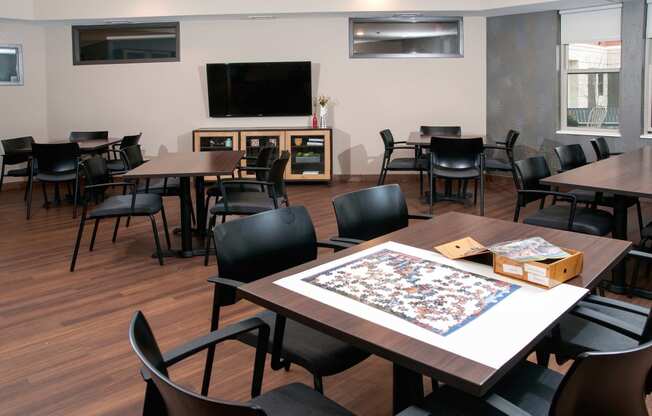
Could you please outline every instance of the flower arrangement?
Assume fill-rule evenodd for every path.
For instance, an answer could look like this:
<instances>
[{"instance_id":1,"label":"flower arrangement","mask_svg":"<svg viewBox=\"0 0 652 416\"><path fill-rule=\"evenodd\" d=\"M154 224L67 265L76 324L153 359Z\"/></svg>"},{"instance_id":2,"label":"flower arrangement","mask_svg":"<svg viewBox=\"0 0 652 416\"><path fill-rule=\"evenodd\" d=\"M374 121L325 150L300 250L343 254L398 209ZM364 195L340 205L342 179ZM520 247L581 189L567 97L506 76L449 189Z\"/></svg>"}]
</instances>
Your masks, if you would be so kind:
<instances>
[{"instance_id":1,"label":"flower arrangement","mask_svg":"<svg viewBox=\"0 0 652 416\"><path fill-rule=\"evenodd\" d=\"M317 99L317 101L320 107L325 108L330 100L330 97L322 95L320 95Z\"/></svg>"},{"instance_id":2,"label":"flower arrangement","mask_svg":"<svg viewBox=\"0 0 652 416\"><path fill-rule=\"evenodd\" d=\"M320 95L317 99L317 103L318 103L320 108L319 119L319 123L321 128L325 128L326 126L326 117L328 112L328 108L327 107L330 100L330 97L328 97L324 95Z\"/></svg>"}]
</instances>

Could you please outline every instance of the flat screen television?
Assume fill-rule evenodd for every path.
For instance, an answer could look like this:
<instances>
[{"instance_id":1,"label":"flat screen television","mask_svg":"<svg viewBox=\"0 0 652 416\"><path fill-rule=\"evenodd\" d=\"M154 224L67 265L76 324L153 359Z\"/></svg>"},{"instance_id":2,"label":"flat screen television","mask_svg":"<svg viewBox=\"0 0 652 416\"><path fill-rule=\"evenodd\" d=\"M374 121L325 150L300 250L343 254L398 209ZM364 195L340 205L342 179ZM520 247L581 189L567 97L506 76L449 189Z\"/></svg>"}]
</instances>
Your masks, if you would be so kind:
<instances>
[{"instance_id":1,"label":"flat screen television","mask_svg":"<svg viewBox=\"0 0 652 416\"><path fill-rule=\"evenodd\" d=\"M206 64L207 78L209 113L211 117L249 117L272 116L303 116L312 114L311 62L275 62L273 63L248 63Z\"/></svg>"}]
</instances>

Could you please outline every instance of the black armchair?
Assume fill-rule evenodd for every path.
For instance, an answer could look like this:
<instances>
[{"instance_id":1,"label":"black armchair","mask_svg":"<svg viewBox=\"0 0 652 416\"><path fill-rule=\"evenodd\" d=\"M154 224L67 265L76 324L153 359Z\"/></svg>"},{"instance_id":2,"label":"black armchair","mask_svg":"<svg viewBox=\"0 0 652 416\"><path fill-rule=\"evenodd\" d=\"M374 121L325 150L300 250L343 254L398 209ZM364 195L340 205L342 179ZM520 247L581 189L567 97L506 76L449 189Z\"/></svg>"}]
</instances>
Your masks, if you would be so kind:
<instances>
[{"instance_id":1,"label":"black armchair","mask_svg":"<svg viewBox=\"0 0 652 416\"><path fill-rule=\"evenodd\" d=\"M167 245L170 249L170 240L163 202L159 195L151 194L138 194L135 190L136 184L129 182L113 182L106 166L106 160L99 157L94 157L83 161L82 168L86 182L83 200L83 210L71 263L70 272L74 271L86 220L95 220L89 251L93 250L99 224L102 219L116 218L115 226L112 241L116 241L120 217L147 216L151 221L159 264L163 266L163 258L160 246L158 231L154 215L160 212L163 222ZM111 196L105 199L89 213L88 208L92 194L98 191L102 192L108 188L117 186L124 188L123 195ZM131 194L126 194L127 187L132 189Z\"/></svg>"},{"instance_id":2,"label":"black armchair","mask_svg":"<svg viewBox=\"0 0 652 416\"><path fill-rule=\"evenodd\" d=\"M33 137L29 136L10 139L5 139L1 141L4 153L2 156L2 164L0 168L0 192L2 189L3 182L5 176L12 177L30 178L29 170L32 166L30 162L31 147L34 142ZM25 168L12 169L6 172L4 167L19 164L26 164ZM25 200L27 197L27 191L28 187L26 185L25 192Z\"/></svg>"},{"instance_id":3,"label":"black armchair","mask_svg":"<svg viewBox=\"0 0 652 416\"><path fill-rule=\"evenodd\" d=\"M299 383L283 386L261 395L267 344L270 331L269 326L259 319L253 318L228 326L179 347L170 352L162 354L151 329L144 315L139 311L134 314L130 327L129 337L132 348L144 366L141 373L147 384L143 409L143 414L147 416L185 416L189 414L197 416L213 416L217 415L230 416L300 416L307 415L324 416L328 415L341 416L353 416L350 412L304 385ZM177 363L202 351L215 348L218 344L235 339L242 334L256 332L255 336L257 340L251 389L251 401L244 403L208 398L205 394L199 395L173 382L170 378L168 368Z\"/></svg>"},{"instance_id":4,"label":"black armchair","mask_svg":"<svg viewBox=\"0 0 652 416\"><path fill-rule=\"evenodd\" d=\"M603 236L611 232L613 228L613 218L611 214L605 211L581 207L577 207L577 197L572 194L552 191L550 186L543 185L538 181L551 175L546 161L541 155L515 162L515 174L517 185L517 198L514 216L514 222L518 222L520 215L520 209L532 202L538 201L540 209L535 213L527 217L523 222L527 224L572 231L588 234ZM547 196L553 196L554 198L568 201L571 205L553 205L545 208L545 201Z\"/></svg>"},{"instance_id":5,"label":"black armchair","mask_svg":"<svg viewBox=\"0 0 652 416\"><path fill-rule=\"evenodd\" d=\"M597 160L601 160L611 157L609 156L614 156L622 154L621 152L611 152L608 143L604 137L598 137L590 141L590 142L596 154Z\"/></svg>"},{"instance_id":6,"label":"black armchair","mask_svg":"<svg viewBox=\"0 0 652 416\"><path fill-rule=\"evenodd\" d=\"M642 416L647 415L645 399L645 389L649 371L652 366L652 343L648 342L634 348L612 352L587 352L580 355L565 375L549 369L524 361L508 373L488 394L481 398L474 397L445 386L428 396L420 406L409 408L397 416L458 415L497 415L520 416L575 415L607 416L614 415Z\"/></svg>"},{"instance_id":7,"label":"black armchair","mask_svg":"<svg viewBox=\"0 0 652 416\"><path fill-rule=\"evenodd\" d=\"M351 247L346 243L329 241L323 242L317 240L313 224L305 207L294 206L261 213L215 226L213 234L215 244L219 275L208 280L215 285L211 321L211 332L218 328L221 308L237 303L236 289L242 284L248 283L316 259L318 248L323 247L339 250ZM256 316L270 326L272 334L269 349L272 353L272 368L276 370L283 368L289 369L292 362L313 373L315 390L323 391L322 378L344 371L367 358L369 354L309 327L266 310ZM210 380L214 350L208 350L202 393L207 393ZM245 333L237 339L254 346L257 339Z\"/></svg>"},{"instance_id":8,"label":"black armchair","mask_svg":"<svg viewBox=\"0 0 652 416\"><path fill-rule=\"evenodd\" d=\"M409 214L405 198L398 184L390 184L351 192L337 196L332 200L338 227L338 235L330 240L355 244L375 238L398 230L407 227L410 219L431 219L432 215L424 214Z\"/></svg>"},{"instance_id":9,"label":"black armchair","mask_svg":"<svg viewBox=\"0 0 652 416\"><path fill-rule=\"evenodd\" d=\"M417 153L418 149L414 146L406 145L406 141L395 141L393 135L389 129L380 131L380 135L383 142L384 148L383 158L381 164L381 170L377 185L381 185L385 183L386 177L388 171L399 171L404 172L415 171L419 172L420 194L423 194L423 174L427 169L427 161L423 161ZM414 151L414 157L406 158L392 158L392 155L395 150L410 150Z\"/></svg>"},{"instance_id":10,"label":"black armchair","mask_svg":"<svg viewBox=\"0 0 652 416\"><path fill-rule=\"evenodd\" d=\"M514 148L517 140L520 135L520 132L513 130L509 130L505 139L505 141L496 141L492 144L483 146L485 150L493 150L497 152L505 152L507 157L507 161L495 158L486 158L485 163L485 171L490 171L513 172L514 153Z\"/></svg>"},{"instance_id":11,"label":"black armchair","mask_svg":"<svg viewBox=\"0 0 652 416\"><path fill-rule=\"evenodd\" d=\"M129 147L138 145L140 141L142 133L138 133L140 134L124 136L122 140L118 143L111 145L109 152L109 156L113 155L113 158L107 161L107 166L110 172L120 172L129 170L128 164L124 157L123 150Z\"/></svg>"}]
</instances>

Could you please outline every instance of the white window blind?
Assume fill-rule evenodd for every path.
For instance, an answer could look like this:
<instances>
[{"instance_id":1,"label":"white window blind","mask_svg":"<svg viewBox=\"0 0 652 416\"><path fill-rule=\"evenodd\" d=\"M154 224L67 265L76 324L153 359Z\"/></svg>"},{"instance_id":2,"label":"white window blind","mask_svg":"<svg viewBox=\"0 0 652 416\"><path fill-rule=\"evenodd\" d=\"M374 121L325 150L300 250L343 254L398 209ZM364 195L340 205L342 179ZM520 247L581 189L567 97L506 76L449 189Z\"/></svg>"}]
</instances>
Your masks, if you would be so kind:
<instances>
[{"instance_id":1,"label":"white window blind","mask_svg":"<svg viewBox=\"0 0 652 416\"><path fill-rule=\"evenodd\" d=\"M601 7L568 10L560 11L561 19L561 44L584 43L590 43L600 41L621 40L621 5L610 5Z\"/></svg>"}]
</instances>

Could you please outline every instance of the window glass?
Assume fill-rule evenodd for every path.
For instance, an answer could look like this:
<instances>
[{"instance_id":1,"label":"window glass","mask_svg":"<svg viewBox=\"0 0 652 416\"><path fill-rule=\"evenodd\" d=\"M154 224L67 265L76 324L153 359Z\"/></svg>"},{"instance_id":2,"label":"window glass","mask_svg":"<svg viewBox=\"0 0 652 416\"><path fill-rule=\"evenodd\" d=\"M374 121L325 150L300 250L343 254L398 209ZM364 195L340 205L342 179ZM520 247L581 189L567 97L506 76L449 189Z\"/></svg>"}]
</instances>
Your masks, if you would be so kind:
<instances>
[{"instance_id":1,"label":"window glass","mask_svg":"<svg viewBox=\"0 0 652 416\"><path fill-rule=\"evenodd\" d=\"M14 45L0 45L0 85L17 85L22 84L22 70L21 66L22 64L21 47Z\"/></svg>"}]
</instances>

